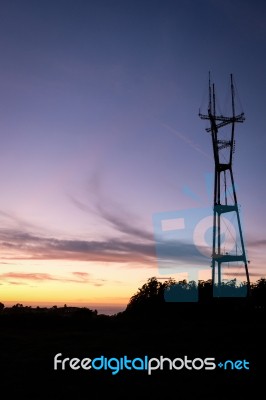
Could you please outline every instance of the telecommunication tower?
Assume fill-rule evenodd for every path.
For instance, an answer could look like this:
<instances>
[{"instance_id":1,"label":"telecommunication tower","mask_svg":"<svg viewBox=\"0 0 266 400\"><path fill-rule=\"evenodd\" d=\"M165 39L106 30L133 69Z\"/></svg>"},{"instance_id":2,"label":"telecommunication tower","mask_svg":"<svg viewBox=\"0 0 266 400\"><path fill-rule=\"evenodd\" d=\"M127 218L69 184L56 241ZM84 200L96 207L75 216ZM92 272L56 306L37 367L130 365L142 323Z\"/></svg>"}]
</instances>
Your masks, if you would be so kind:
<instances>
[{"instance_id":1,"label":"telecommunication tower","mask_svg":"<svg viewBox=\"0 0 266 400\"><path fill-rule=\"evenodd\" d=\"M215 167L214 184L213 209L212 259L212 282L218 289L218 294L221 287L223 267L230 264L230 266L239 268L239 265L243 265L246 278L248 291L250 286L250 282L248 268L248 264L243 237L238 203L237 198L232 165L235 148L235 127L236 123L243 123L245 119L243 111L237 114L235 108L235 88L232 73L230 77L231 116L225 116L216 110L216 100L215 85L211 82L210 73L209 76L208 110L206 115L199 112L199 117L204 120L209 120L209 126L206 130L211 136ZM228 221L229 215L236 219L235 226L236 234L239 239L238 244L232 247L232 236L230 240L230 251L226 251L226 239L223 230L227 228L223 221L224 219Z\"/></svg>"}]
</instances>

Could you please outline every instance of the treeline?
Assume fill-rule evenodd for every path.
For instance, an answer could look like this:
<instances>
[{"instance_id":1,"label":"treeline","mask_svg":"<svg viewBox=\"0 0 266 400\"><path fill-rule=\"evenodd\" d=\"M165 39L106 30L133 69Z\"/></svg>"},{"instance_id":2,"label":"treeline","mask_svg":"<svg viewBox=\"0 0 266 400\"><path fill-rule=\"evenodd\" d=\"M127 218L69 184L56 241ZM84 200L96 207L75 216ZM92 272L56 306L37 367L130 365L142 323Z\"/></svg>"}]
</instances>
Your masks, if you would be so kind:
<instances>
[{"instance_id":1,"label":"treeline","mask_svg":"<svg viewBox=\"0 0 266 400\"><path fill-rule=\"evenodd\" d=\"M197 282L184 280L178 281L171 279L162 282L153 276L131 297L128 305L127 310L151 303L158 304L169 302L185 303L189 302L208 303L217 302L217 299L226 299L229 301L234 301L234 299L245 299L246 302L262 306L266 304L266 279L262 278L249 285L245 282L238 283L236 279L233 279L226 282L223 282L219 285L213 285L212 280L200 280Z\"/></svg>"},{"instance_id":2,"label":"treeline","mask_svg":"<svg viewBox=\"0 0 266 400\"><path fill-rule=\"evenodd\" d=\"M7 307L0 301L0 314L25 314L46 315L50 315L59 316L59 315L67 317L75 315L81 316L85 316L96 317L98 314L97 310L92 310L86 307L75 307L64 305L63 307L59 307L55 305L51 307L41 307L23 306L23 304L19 303L16 304L11 307Z\"/></svg>"},{"instance_id":3,"label":"treeline","mask_svg":"<svg viewBox=\"0 0 266 400\"><path fill-rule=\"evenodd\" d=\"M186 281L187 280L177 281L170 279L162 282L153 276L131 297L124 314L134 317L138 316L146 318L162 317L163 318L171 318L177 315L186 318L216 318L224 316L234 318L238 314L240 317L248 313L252 318L256 316L266 316L266 278L261 278L249 285L245 282L237 283L236 279L221 283L221 285L213 285L212 280Z\"/></svg>"},{"instance_id":4,"label":"treeline","mask_svg":"<svg viewBox=\"0 0 266 400\"><path fill-rule=\"evenodd\" d=\"M249 286L245 282L237 283L236 279L231 280L218 286L213 284L211 280L187 281L186 280L178 281L170 279L163 282L152 276L129 300L126 310L112 316L98 314L97 310L93 310L85 307L70 307L65 304L63 307L54 306L50 308L44 307L37 307L35 308L18 303L11 307L6 307L0 301L0 316L2 323L5 319L7 323L14 320L19 321L24 324L30 324L34 323L42 325L55 323L59 326L69 326L75 323L86 326L99 325L107 323L115 323L118 321L128 321L138 318L152 320L159 318L172 318L177 314L186 318L198 318L198 317L222 314L232 315L236 312L248 312L252 315L266 315L266 278L260 278Z\"/></svg>"}]
</instances>

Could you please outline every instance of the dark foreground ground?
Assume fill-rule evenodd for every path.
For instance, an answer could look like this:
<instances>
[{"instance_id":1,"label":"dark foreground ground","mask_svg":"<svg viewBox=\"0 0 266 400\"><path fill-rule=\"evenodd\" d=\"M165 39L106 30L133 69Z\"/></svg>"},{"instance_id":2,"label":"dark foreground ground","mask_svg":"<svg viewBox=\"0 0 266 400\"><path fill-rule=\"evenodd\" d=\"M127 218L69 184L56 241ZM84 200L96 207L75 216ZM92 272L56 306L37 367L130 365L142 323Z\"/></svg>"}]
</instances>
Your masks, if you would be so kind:
<instances>
[{"instance_id":1,"label":"dark foreground ground","mask_svg":"<svg viewBox=\"0 0 266 400\"><path fill-rule=\"evenodd\" d=\"M252 395L254 399L265 398L266 382L265 358L266 354L266 327L265 312L261 310L239 310L231 306L221 312L206 309L202 310L183 310L172 305L171 309L158 315L154 312L141 315L128 315L120 314L114 317L80 315L74 316L26 314L0 315L0 322L1 398L49 399L88 399L92 398L159 399L166 398L185 399L238 399ZM92 358L102 356L119 358L126 355L130 358L156 357L183 358L186 354L190 359L197 358L214 357L217 364L229 360L247 360L251 369L224 369L217 367L213 370L156 370L149 376L147 371L121 371L115 375L110 371L54 370L53 365L54 355L61 352L64 357Z\"/></svg>"}]
</instances>

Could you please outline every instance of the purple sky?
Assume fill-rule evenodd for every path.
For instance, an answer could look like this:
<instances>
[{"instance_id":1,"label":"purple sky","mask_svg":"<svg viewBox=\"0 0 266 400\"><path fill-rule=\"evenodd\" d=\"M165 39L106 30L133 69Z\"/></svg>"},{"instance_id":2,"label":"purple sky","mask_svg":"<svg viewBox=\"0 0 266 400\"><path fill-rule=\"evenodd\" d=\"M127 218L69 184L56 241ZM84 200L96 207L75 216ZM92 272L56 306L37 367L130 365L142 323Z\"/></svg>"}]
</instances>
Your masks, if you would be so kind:
<instances>
[{"instance_id":1,"label":"purple sky","mask_svg":"<svg viewBox=\"0 0 266 400\"><path fill-rule=\"evenodd\" d=\"M197 115L207 90L209 70L216 84L219 103L223 109L228 91L230 72L234 75L246 119L236 130L236 149L234 167L238 198L244 217L244 231L250 263L250 273L256 278L265 275L264 260L266 213L265 165L266 43L266 5L264 1L228 0L171 1L167 0L76 0L0 1L0 138L0 230L3 284L8 285L17 273L17 284L35 279L43 280L57 274L54 260L67 263L68 267L60 266L60 272L75 273L75 279L88 274L102 282L107 281L110 295L118 280L120 287L128 287L120 296L132 296L131 290L151 276L159 274L155 258L152 217L156 213L210 205L204 178L214 170L210 135L205 132L206 125ZM87 268L83 261L106 263L106 271L90 264ZM69 266L73 260L83 260L82 268ZM122 273L117 272L117 263L127 263ZM34 260L46 263L36 266ZM112 270L115 278L112 283Z\"/></svg>"}]
</instances>

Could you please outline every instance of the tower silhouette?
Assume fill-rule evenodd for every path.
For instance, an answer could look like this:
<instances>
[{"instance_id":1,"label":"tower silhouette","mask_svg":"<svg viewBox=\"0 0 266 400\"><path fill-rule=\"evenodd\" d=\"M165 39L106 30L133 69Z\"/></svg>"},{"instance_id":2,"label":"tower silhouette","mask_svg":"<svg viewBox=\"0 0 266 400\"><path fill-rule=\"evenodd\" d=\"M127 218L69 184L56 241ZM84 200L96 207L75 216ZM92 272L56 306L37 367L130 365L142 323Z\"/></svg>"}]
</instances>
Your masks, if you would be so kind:
<instances>
[{"instance_id":1,"label":"tower silhouette","mask_svg":"<svg viewBox=\"0 0 266 400\"><path fill-rule=\"evenodd\" d=\"M240 263L244 268L248 290L249 292L250 283L246 253L243 237L239 210L233 173L233 155L235 151L235 127L236 123L243 123L245 119L243 112L236 114L235 105L235 87L232 73L230 77L231 116L225 116L216 110L216 100L215 85L211 82L210 73L209 76L208 110L206 115L199 112L199 117L205 120L209 120L209 126L206 130L211 136L215 167L214 182L213 209L212 255L212 281L218 297L221 293L223 265L238 268ZM230 219L235 218L235 226L230 223Z\"/></svg>"}]
</instances>

